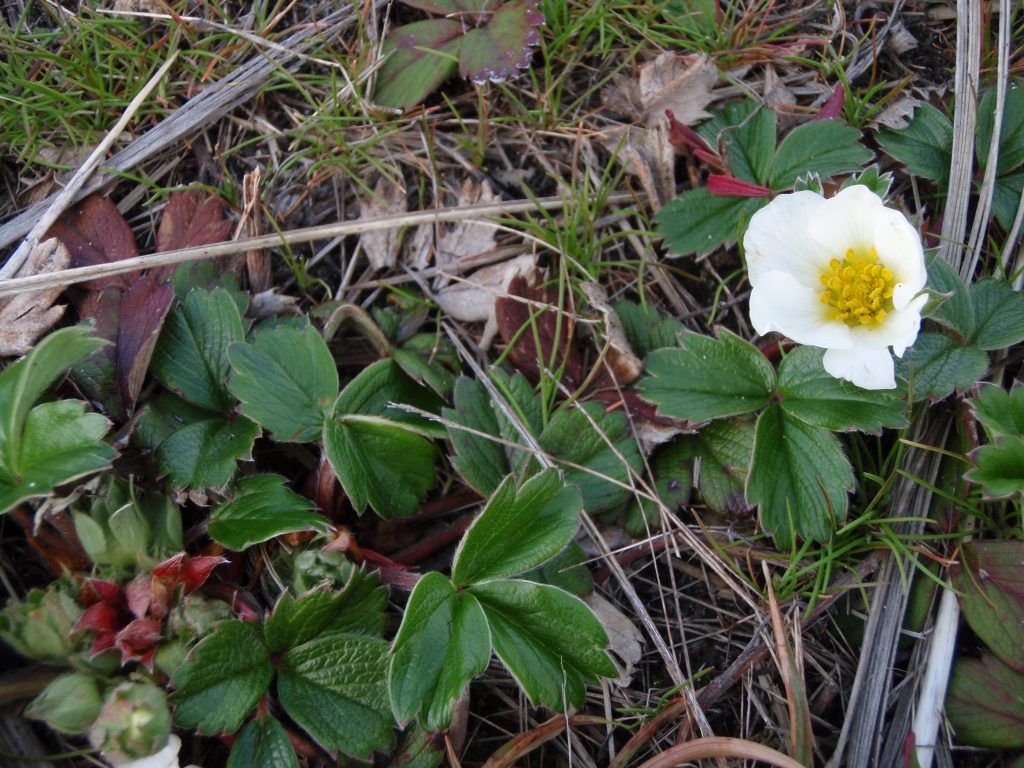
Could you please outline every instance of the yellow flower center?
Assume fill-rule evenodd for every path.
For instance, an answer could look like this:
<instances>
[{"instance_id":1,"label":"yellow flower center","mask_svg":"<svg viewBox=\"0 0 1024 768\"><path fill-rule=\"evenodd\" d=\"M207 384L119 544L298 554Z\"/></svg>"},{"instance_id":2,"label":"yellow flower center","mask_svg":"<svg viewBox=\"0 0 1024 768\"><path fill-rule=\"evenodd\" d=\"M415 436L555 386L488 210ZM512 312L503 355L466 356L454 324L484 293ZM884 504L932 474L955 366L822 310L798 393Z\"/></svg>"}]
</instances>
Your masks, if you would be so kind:
<instances>
[{"instance_id":1,"label":"yellow flower center","mask_svg":"<svg viewBox=\"0 0 1024 768\"><path fill-rule=\"evenodd\" d=\"M892 298L895 281L891 270L878 262L878 254L873 246L867 252L848 249L843 260L833 258L829 263L827 270L823 270L819 280L825 289L820 293L820 301L833 309L832 317L845 323L852 328L861 326L878 327L893 308Z\"/></svg>"}]
</instances>

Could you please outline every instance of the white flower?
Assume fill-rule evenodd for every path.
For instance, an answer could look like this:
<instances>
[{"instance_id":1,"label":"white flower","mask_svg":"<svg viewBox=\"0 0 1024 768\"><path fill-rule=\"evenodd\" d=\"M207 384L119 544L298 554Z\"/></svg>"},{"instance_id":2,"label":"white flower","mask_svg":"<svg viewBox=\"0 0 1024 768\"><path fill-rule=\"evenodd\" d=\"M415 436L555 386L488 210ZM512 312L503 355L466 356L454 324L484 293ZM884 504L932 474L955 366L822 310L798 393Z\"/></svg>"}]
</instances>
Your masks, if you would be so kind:
<instances>
[{"instance_id":1,"label":"white flower","mask_svg":"<svg viewBox=\"0 0 1024 768\"><path fill-rule=\"evenodd\" d=\"M848 380L865 389L895 388L894 365L889 348L899 357L915 340L920 326L920 312L928 297L922 293L927 278L920 236L902 213L884 206L882 199L862 185L852 185L828 200L810 190L781 195L755 213L743 239L751 287L750 312L752 325L760 335L774 330L799 343L825 348L824 367L832 376Z\"/></svg>"}]
</instances>

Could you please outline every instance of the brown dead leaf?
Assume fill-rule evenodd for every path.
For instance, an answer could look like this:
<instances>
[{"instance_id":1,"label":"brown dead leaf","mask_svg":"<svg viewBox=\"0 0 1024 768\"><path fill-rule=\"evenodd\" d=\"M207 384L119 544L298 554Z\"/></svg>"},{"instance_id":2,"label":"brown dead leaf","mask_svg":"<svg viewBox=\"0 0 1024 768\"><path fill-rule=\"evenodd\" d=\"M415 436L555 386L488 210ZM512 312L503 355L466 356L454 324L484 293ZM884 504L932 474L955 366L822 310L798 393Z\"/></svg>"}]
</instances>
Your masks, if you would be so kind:
<instances>
[{"instance_id":1,"label":"brown dead leaf","mask_svg":"<svg viewBox=\"0 0 1024 768\"><path fill-rule=\"evenodd\" d=\"M163 213L157 235L156 245L159 252L212 244L227 240L231 227L230 221L225 218L222 199L199 189L189 189L171 194Z\"/></svg>"},{"instance_id":2,"label":"brown dead leaf","mask_svg":"<svg viewBox=\"0 0 1024 768\"><path fill-rule=\"evenodd\" d=\"M388 229L366 232L359 237L362 247L374 271L393 269L397 263L398 254L401 243L401 229L396 227ZM359 200L360 218L365 219L373 219L405 212L407 208L405 189L383 177L375 184L373 196Z\"/></svg>"},{"instance_id":3,"label":"brown dead leaf","mask_svg":"<svg viewBox=\"0 0 1024 768\"><path fill-rule=\"evenodd\" d=\"M23 355L30 351L36 340L48 331L63 316L66 306L53 304L64 288L57 287L23 294L0 300L0 357ZM59 240L52 238L36 245L19 271L17 276L35 275L59 271L68 267L71 261L69 253Z\"/></svg>"},{"instance_id":4,"label":"brown dead leaf","mask_svg":"<svg viewBox=\"0 0 1024 768\"><path fill-rule=\"evenodd\" d=\"M436 244L435 265L439 270L461 272L460 262L465 259L471 259L496 248L495 228L490 225L470 220L460 221L441 231ZM467 178L461 189L456 204L459 207L497 202L500 198L486 180L478 183L471 178Z\"/></svg>"},{"instance_id":5,"label":"brown dead leaf","mask_svg":"<svg viewBox=\"0 0 1024 768\"><path fill-rule=\"evenodd\" d=\"M609 302L606 290L600 284L590 282L580 284L581 291L586 295L591 306L600 313L604 321L603 334L603 345L607 350L605 357L606 369L612 378L615 385L619 387L625 387L641 375L643 368L643 361L633 352L618 315Z\"/></svg>"},{"instance_id":6,"label":"brown dead leaf","mask_svg":"<svg viewBox=\"0 0 1024 768\"><path fill-rule=\"evenodd\" d=\"M480 268L467 277L458 280L438 290L435 295L436 301L447 316L462 322L489 322L494 318L495 303L498 298L507 294L510 282L516 277L533 275L534 261L532 255L522 255L517 258Z\"/></svg>"},{"instance_id":7,"label":"brown dead leaf","mask_svg":"<svg viewBox=\"0 0 1024 768\"><path fill-rule=\"evenodd\" d=\"M97 195L91 195L66 211L51 228L45 237L58 237L70 254L72 267L78 267L105 264L139 256L136 242L130 227L115 206L108 198ZM129 286L132 278L125 274L85 282L83 286L92 290L99 290L109 285Z\"/></svg>"},{"instance_id":8,"label":"brown dead leaf","mask_svg":"<svg viewBox=\"0 0 1024 768\"><path fill-rule=\"evenodd\" d=\"M675 153L669 142L665 112L670 110L681 124L690 125L708 116L706 108L713 98L711 90L718 78L718 68L705 56L681 56L667 52L640 66L637 77L619 76L602 93L603 102L608 110L627 119L632 124L606 130L600 137L601 143L611 151L619 150L619 156L630 172L638 177L653 206L657 208L674 194L674 171Z\"/></svg>"},{"instance_id":9,"label":"brown dead leaf","mask_svg":"<svg viewBox=\"0 0 1024 768\"><path fill-rule=\"evenodd\" d=\"M609 649L613 654L619 675L615 682L624 688L630 684L636 665L642 657L644 640L643 635L636 625L615 605L596 592L592 592L582 597L600 621L607 633L609 641Z\"/></svg>"},{"instance_id":10,"label":"brown dead leaf","mask_svg":"<svg viewBox=\"0 0 1024 768\"><path fill-rule=\"evenodd\" d=\"M534 383L540 380L541 372L561 371L561 380L571 391L579 387L584 377L582 353L574 341L575 316L572 307L559 308L557 290L553 287L543 288L534 281L517 276L509 283L507 296L498 299L495 308L498 329L505 343L510 345L507 351L509 361Z\"/></svg>"}]
</instances>

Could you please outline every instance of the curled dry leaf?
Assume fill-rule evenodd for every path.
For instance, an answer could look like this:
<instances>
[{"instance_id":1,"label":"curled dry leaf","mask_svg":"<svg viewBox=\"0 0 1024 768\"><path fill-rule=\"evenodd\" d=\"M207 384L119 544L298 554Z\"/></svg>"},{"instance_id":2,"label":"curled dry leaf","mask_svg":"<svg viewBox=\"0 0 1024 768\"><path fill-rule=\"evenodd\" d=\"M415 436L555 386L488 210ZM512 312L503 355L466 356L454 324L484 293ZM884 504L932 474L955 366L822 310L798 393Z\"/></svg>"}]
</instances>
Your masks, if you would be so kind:
<instances>
[{"instance_id":1,"label":"curled dry leaf","mask_svg":"<svg viewBox=\"0 0 1024 768\"><path fill-rule=\"evenodd\" d=\"M601 94L607 110L628 119L631 124L617 127L603 132L599 140L608 150L617 151L630 172L638 177L652 204L658 207L674 194L674 151L669 143L665 114L666 110L672 111L679 123L689 125L707 117L706 108L713 98L711 90L718 78L717 67L705 56L681 57L669 51L640 66L637 78L619 76Z\"/></svg>"},{"instance_id":2,"label":"curled dry leaf","mask_svg":"<svg viewBox=\"0 0 1024 768\"><path fill-rule=\"evenodd\" d=\"M465 268L461 264L464 260L471 259L496 248L495 229L491 224L469 220L460 221L441 231L437 239L435 259L435 265L441 271L463 272ZM470 178L464 182L456 201L459 207L496 202L500 199L487 181L477 182Z\"/></svg>"},{"instance_id":3,"label":"curled dry leaf","mask_svg":"<svg viewBox=\"0 0 1024 768\"><path fill-rule=\"evenodd\" d=\"M64 315L65 305L53 305L63 288L58 287L49 289L25 293L0 301L0 357L23 355L30 351L36 340L48 331ZM36 245L17 274L21 277L56 272L68 267L71 259L67 249L56 239L52 238Z\"/></svg>"},{"instance_id":4,"label":"curled dry leaf","mask_svg":"<svg viewBox=\"0 0 1024 768\"><path fill-rule=\"evenodd\" d=\"M600 313L604 322L602 347L606 347L605 361L608 367L607 369L617 386L624 387L639 377L643 369L643 361L633 352L618 315L608 301L607 292L600 284L590 282L580 284L580 289L587 297L591 306Z\"/></svg>"},{"instance_id":5,"label":"curled dry leaf","mask_svg":"<svg viewBox=\"0 0 1024 768\"><path fill-rule=\"evenodd\" d=\"M375 185L373 195L359 201L360 215L362 219L374 219L405 212L407 209L405 189L383 177ZM387 229L365 232L360 237L361 245L374 271L381 271L395 267L401 242L401 230L397 227Z\"/></svg>"},{"instance_id":6,"label":"curled dry leaf","mask_svg":"<svg viewBox=\"0 0 1024 768\"><path fill-rule=\"evenodd\" d=\"M510 283L516 278L532 276L535 268L533 256L528 254L503 262L480 268L467 277L447 285L436 292L435 300L445 314L462 322L482 322L486 324L480 344L481 348L487 348L498 328L495 317L496 301L503 296L507 296Z\"/></svg>"},{"instance_id":7,"label":"curled dry leaf","mask_svg":"<svg viewBox=\"0 0 1024 768\"><path fill-rule=\"evenodd\" d=\"M608 634L609 649L612 653L619 676L615 682L622 687L626 687L630 684L636 665L641 659L644 639L642 633L630 619L612 603L596 592L592 592L582 598L598 618Z\"/></svg>"}]
</instances>

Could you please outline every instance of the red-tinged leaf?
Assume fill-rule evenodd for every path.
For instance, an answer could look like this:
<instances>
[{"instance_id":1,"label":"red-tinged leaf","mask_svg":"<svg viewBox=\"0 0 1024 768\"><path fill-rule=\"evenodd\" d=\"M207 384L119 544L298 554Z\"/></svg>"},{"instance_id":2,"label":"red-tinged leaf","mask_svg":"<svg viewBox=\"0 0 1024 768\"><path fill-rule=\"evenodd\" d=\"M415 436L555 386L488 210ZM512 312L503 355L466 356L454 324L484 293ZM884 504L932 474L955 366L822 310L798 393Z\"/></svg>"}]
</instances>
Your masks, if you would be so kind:
<instances>
[{"instance_id":1,"label":"red-tinged leaf","mask_svg":"<svg viewBox=\"0 0 1024 768\"><path fill-rule=\"evenodd\" d=\"M83 631L87 630L101 632L111 632L123 626L125 617L124 611L116 606L106 602L98 602L87 608L74 626L72 631Z\"/></svg>"},{"instance_id":2,"label":"red-tinged leaf","mask_svg":"<svg viewBox=\"0 0 1024 768\"><path fill-rule=\"evenodd\" d=\"M109 199L96 195L91 195L67 211L51 228L45 238L58 237L71 255L72 267L79 267L110 263L138 256L138 251L135 239L130 227ZM89 281L83 285L89 289L98 290L108 285L130 286L130 278L120 275Z\"/></svg>"},{"instance_id":3,"label":"red-tinged leaf","mask_svg":"<svg viewBox=\"0 0 1024 768\"><path fill-rule=\"evenodd\" d=\"M508 285L509 296L499 297L495 305L495 313L500 334L505 342L512 345L508 352L509 361L534 383L539 380L541 370L552 372L562 369L562 381L571 389L575 389L583 380L583 364L581 352L572 342L574 326L571 309L560 311L557 307L558 295L554 288L545 289L530 285L522 276L516 276Z\"/></svg>"},{"instance_id":4,"label":"red-tinged leaf","mask_svg":"<svg viewBox=\"0 0 1024 768\"><path fill-rule=\"evenodd\" d=\"M124 627L116 636L116 644L122 655L122 662L139 661L147 665L152 659L156 643L162 638L162 630L161 623L152 619L139 618L134 620Z\"/></svg>"},{"instance_id":5,"label":"red-tinged leaf","mask_svg":"<svg viewBox=\"0 0 1024 768\"><path fill-rule=\"evenodd\" d=\"M534 0L510 0L499 7L485 26L470 30L465 36L459 51L459 74L477 83L500 82L529 67L535 46L540 43L540 34L537 27L544 23L544 16L537 8Z\"/></svg>"},{"instance_id":6,"label":"red-tinged leaf","mask_svg":"<svg viewBox=\"0 0 1024 768\"><path fill-rule=\"evenodd\" d=\"M216 196L197 189L184 190L171 195L164 210L157 236L157 250L161 252L222 242L227 239L231 228L231 222L225 218L222 200Z\"/></svg>"},{"instance_id":7,"label":"red-tinged leaf","mask_svg":"<svg viewBox=\"0 0 1024 768\"><path fill-rule=\"evenodd\" d=\"M174 289L170 283L148 273L137 280L123 293L120 310L120 326L117 339L116 362L118 391L122 405L127 410L131 410L140 393L161 328L174 298Z\"/></svg>"},{"instance_id":8,"label":"red-tinged leaf","mask_svg":"<svg viewBox=\"0 0 1024 768\"><path fill-rule=\"evenodd\" d=\"M103 631L98 634L90 648L90 656L93 657L105 651L115 647L116 643L116 634L112 631Z\"/></svg>"},{"instance_id":9,"label":"red-tinged leaf","mask_svg":"<svg viewBox=\"0 0 1024 768\"><path fill-rule=\"evenodd\" d=\"M214 556L191 557L185 553L180 553L153 568L153 577L168 586L184 585L184 591L186 595L198 589L208 578L213 568L220 564L228 562L225 558Z\"/></svg>"},{"instance_id":10,"label":"red-tinged leaf","mask_svg":"<svg viewBox=\"0 0 1024 768\"><path fill-rule=\"evenodd\" d=\"M148 574L141 574L135 578L124 587L124 594L128 608L134 616L140 618L145 616L148 612L152 597L152 577Z\"/></svg>"},{"instance_id":11,"label":"red-tinged leaf","mask_svg":"<svg viewBox=\"0 0 1024 768\"><path fill-rule=\"evenodd\" d=\"M386 38L381 54L386 57L377 77L377 84L373 98L375 102L387 106L406 108L418 104L453 74L457 66L456 58L462 42L463 25L455 19L430 19L398 27Z\"/></svg>"},{"instance_id":12,"label":"red-tinged leaf","mask_svg":"<svg viewBox=\"0 0 1024 768\"><path fill-rule=\"evenodd\" d=\"M121 588L118 584L107 580L88 578L83 582L78 601L87 606L100 602L120 604L123 599Z\"/></svg>"},{"instance_id":13,"label":"red-tinged leaf","mask_svg":"<svg viewBox=\"0 0 1024 768\"><path fill-rule=\"evenodd\" d=\"M840 83L835 88L832 94L828 100L814 117L813 120L836 119L841 119L845 103L845 87Z\"/></svg>"},{"instance_id":14,"label":"red-tinged leaf","mask_svg":"<svg viewBox=\"0 0 1024 768\"><path fill-rule=\"evenodd\" d=\"M771 190L766 187L731 176L712 174L708 176L707 185L708 189L713 195L733 197L767 197L771 195Z\"/></svg>"},{"instance_id":15,"label":"red-tinged leaf","mask_svg":"<svg viewBox=\"0 0 1024 768\"><path fill-rule=\"evenodd\" d=\"M169 585L159 580L150 578L150 602L148 610L149 617L162 620L166 614L169 606L170 600L176 588L176 584Z\"/></svg>"},{"instance_id":16,"label":"red-tinged leaf","mask_svg":"<svg viewBox=\"0 0 1024 768\"><path fill-rule=\"evenodd\" d=\"M714 151L700 135L692 128L676 120L673 110L665 110L665 114L669 122L669 142L675 149L680 150L700 151L714 155Z\"/></svg>"}]
</instances>

